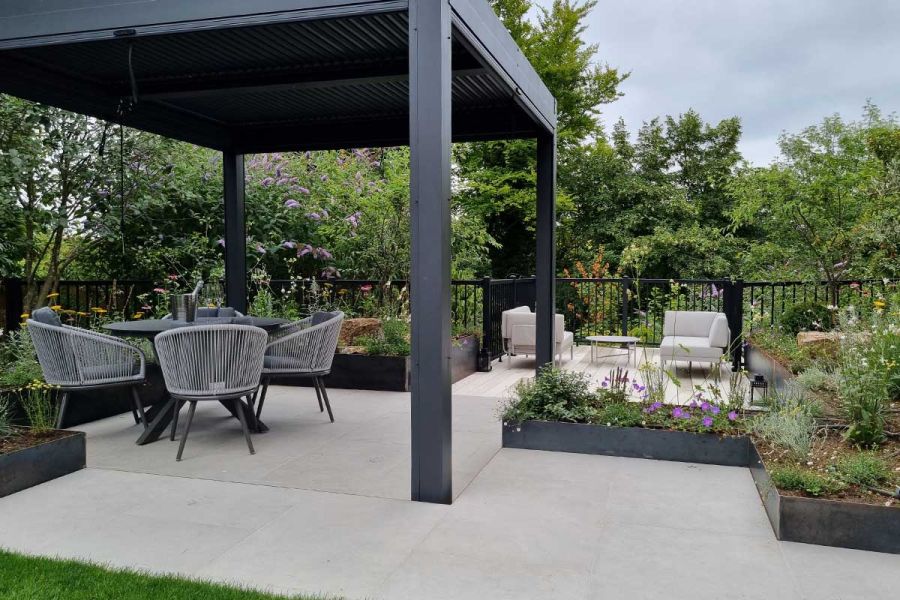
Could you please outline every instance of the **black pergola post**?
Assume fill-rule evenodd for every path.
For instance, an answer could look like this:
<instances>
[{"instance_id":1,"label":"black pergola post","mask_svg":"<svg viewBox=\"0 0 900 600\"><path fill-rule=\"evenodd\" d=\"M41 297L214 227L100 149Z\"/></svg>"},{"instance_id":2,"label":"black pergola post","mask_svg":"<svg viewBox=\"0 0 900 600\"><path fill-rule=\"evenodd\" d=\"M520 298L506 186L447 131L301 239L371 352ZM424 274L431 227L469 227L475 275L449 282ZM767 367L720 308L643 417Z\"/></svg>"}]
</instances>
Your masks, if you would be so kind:
<instances>
[{"instance_id":1,"label":"black pergola post","mask_svg":"<svg viewBox=\"0 0 900 600\"><path fill-rule=\"evenodd\" d=\"M245 188L244 165L244 155L226 151L223 154L224 211L225 227L224 235L225 245L225 292L227 305L246 314L247 300L246 238L244 199Z\"/></svg>"},{"instance_id":2,"label":"black pergola post","mask_svg":"<svg viewBox=\"0 0 900 600\"><path fill-rule=\"evenodd\" d=\"M451 140L451 22L449 0L409 0L409 55L411 254L412 379L411 384L411 496L413 500L448 504L452 502L451 454L450 305L450 162Z\"/></svg>"},{"instance_id":3,"label":"black pergola post","mask_svg":"<svg viewBox=\"0 0 900 600\"><path fill-rule=\"evenodd\" d=\"M536 234L537 241L536 258L536 362L538 370L553 362L555 347L554 332L556 275L555 271L556 173L556 134L542 133L537 137L537 163L536 167L537 211Z\"/></svg>"}]
</instances>

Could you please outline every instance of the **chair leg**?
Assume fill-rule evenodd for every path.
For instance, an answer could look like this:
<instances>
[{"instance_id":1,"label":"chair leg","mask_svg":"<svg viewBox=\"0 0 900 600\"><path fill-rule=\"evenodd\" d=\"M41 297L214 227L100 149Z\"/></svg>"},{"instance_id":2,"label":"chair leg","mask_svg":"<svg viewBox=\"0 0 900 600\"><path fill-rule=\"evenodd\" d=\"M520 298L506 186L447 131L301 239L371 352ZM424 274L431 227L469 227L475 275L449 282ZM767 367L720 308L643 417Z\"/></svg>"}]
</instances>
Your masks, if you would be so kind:
<instances>
[{"instance_id":1,"label":"chair leg","mask_svg":"<svg viewBox=\"0 0 900 600\"><path fill-rule=\"evenodd\" d=\"M137 390L137 386L132 386L131 389L134 408L137 412L135 416L137 417L139 412L140 421L143 425L146 430L150 426L147 418L143 404L140 398L139 392Z\"/></svg>"},{"instance_id":2,"label":"chair leg","mask_svg":"<svg viewBox=\"0 0 900 600\"><path fill-rule=\"evenodd\" d=\"M324 402L326 408L331 422L334 423L334 419L327 392L326 388L322 379L318 376L318 384L321 391Z\"/></svg>"},{"instance_id":3,"label":"chair leg","mask_svg":"<svg viewBox=\"0 0 900 600\"><path fill-rule=\"evenodd\" d=\"M319 385L319 381L317 377L313 378L313 382L317 397L319 406L320 408L320 412L324 412L324 408L321 391Z\"/></svg>"},{"instance_id":4,"label":"chair leg","mask_svg":"<svg viewBox=\"0 0 900 600\"><path fill-rule=\"evenodd\" d=\"M197 401L191 401L189 410L188 419L184 433L180 443L176 459L176 461L181 461L184 447L189 434L197 403Z\"/></svg>"},{"instance_id":5,"label":"chair leg","mask_svg":"<svg viewBox=\"0 0 900 600\"><path fill-rule=\"evenodd\" d=\"M256 419L258 420L261 414L269 383L269 378L264 378L262 384L262 389L259 395L259 402L256 408Z\"/></svg>"},{"instance_id":6,"label":"chair leg","mask_svg":"<svg viewBox=\"0 0 900 600\"><path fill-rule=\"evenodd\" d=\"M178 422L179 413L183 403L179 400L175 399L173 406L173 416L170 434L170 441L174 441L176 433Z\"/></svg>"},{"instance_id":7,"label":"chair leg","mask_svg":"<svg viewBox=\"0 0 900 600\"><path fill-rule=\"evenodd\" d=\"M64 422L65 413L67 406L68 402L69 392L65 391L61 393L60 401L60 405L59 412L57 418L56 428L61 430Z\"/></svg>"},{"instance_id":8,"label":"chair leg","mask_svg":"<svg viewBox=\"0 0 900 600\"><path fill-rule=\"evenodd\" d=\"M255 450L253 446L248 427L247 420L241 400L238 398L234 398L234 407L237 413L245 438L247 444L251 455L255 455Z\"/></svg>"}]
</instances>

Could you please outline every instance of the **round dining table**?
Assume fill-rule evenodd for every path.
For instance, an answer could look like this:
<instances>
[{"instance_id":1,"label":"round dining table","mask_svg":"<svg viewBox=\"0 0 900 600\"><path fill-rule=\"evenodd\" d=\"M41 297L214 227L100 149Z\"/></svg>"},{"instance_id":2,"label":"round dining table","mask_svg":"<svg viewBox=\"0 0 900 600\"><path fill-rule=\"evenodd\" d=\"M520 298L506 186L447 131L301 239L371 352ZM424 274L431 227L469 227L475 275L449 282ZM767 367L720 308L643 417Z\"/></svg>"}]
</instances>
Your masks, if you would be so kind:
<instances>
[{"instance_id":1,"label":"round dining table","mask_svg":"<svg viewBox=\"0 0 900 600\"><path fill-rule=\"evenodd\" d=\"M289 321L285 319L242 316L244 317L201 317L192 322L170 319L151 319L108 323L103 326L109 333L118 337L147 339L152 342L158 334L176 328L217 324L237 324L258 327L268 332L274 332ZM176 400L167 393L162 401L155 404L146 411L146 416L149 423L144 429L136 443L141 446L158 440L170 425L174 415L173 411ZM256 433L265 433L269 428L256 418L254 408L242 400L237 403L244 412L249 428ZM237 419L238 415L232 401L220 403Z\"/></svg>"}]
</instances>

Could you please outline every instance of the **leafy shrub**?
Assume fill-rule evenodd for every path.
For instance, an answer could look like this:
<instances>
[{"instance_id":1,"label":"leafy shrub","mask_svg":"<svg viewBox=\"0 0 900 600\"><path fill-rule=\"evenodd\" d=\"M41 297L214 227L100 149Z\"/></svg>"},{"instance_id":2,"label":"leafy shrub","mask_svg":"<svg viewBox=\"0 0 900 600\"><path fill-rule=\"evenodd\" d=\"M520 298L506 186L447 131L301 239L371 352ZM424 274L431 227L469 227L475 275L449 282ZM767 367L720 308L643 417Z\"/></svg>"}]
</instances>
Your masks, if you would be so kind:
<instances>
[{"instance_id":1,"label":"leafy shrub","mask_svg":"<svg viewBox=\"0 0 900 600\"><path fill-rule=\"evenodd\" d=\"M17 388L25 386L35 380L42 380L43 376L41 368L37 360L32 340L26 326L20 330L8 332L3 342L0 346L0 386Z\"/></svg>"},{"instance_id":2,"label":"leafy shrub","mask_svg":"<svg viewBox=\"0 0 900 600\"><path fill-rule=\"evenodd\" d=\"M783 330L794 336L801 331L827 331L833 329L834 325L833 313L824 305L812 302L796 303L786 309L780 319L780 324Z\"/></svg>"},{"instance_id":3,"label":"leafy shrub","mask_svg":"<svg viewBox=\"0 0 900 600\"><path fill-rule=\"evenodd\" d=\"M503 409L502 415L503 421L518 422L529 420L537 420L579 422L591 422L596 416L600 398L591 389L590 378L586 373L569 371L553 368L545 368L533 379L523 379L515 386L512 399Z\"/></svg>"},{"instance_id":4,"label":"leafy shrub","mask_svg":"<svg viewBox=\"0 0 900 600\"><path fill-rule=\"evenodd\" d=\"M839 387L839 397L849 425L845 435L848 441L860 447L872 447L885 441L885 425L888 395L888 386L883 371L874 364L856 347L852 347L842 353L841 377Z\"/></svg>"},{"instance_id":5,"label":"leafy shrub","mask_svg":"<svg viewBox=\"0 0 900 600\"><path fill-rule=\"evenodd\" d=\"M826 371L816 365L812 366L798 374L794 381L802 389L810 392L833 391L837 391L838 381L836 373Z\"/></svg>"},{"instance_id":6,"label":"leafy shrub","mask_svg":"<svg viewBox=\"0 0 900 600\"><path fill-rule=\"evenodd\" d=\"M799 461L805 460L810 451L815 430L815 419L816 407L806 401L805 397L795 388L790 385L784 394L773 393L769 412L754 418L749 425L749 430L756 435L788 452L792 459Z\"/></svg>"},{"instance_id":7,"label":"leafy shrub","mask_svg":"<svg viewBox=\"0 0 900 600\"><path fill-rule=\"evenodd\" d=\"M875 486L889 481L892 476L891 468L884 460L871 453L857 453L840 458L835 465L838 476L847 483L864 486Z\"/></svg>"},{"instance_id":8,"label":"leafy shrub","mask_svg":"<svg viewBox=\"0 0 900 600\"><path fill-rule=\"evenodd\" d=\"M627 427L633 427L642 425L645 420L642 405L634 402L615 402L601 406L595 417L596 422L610 426Z\"/></svg>"},{"instance_id":9,"label":"leafy shrub","mask_svg":"<svg viewBox=\"0 0 900 600\"><path fill-rule=\"evenodd\" d=\"M361 336L357 339L356 343L365 349L366 354L376 356L408 356L410 352L409 327L406 322L398 319L389 319L382 322L382 330L380 335Z\"/></svg>"},{"instance_id":10,"label":"leafy shrub","mask_svg":"<svg viewBox=\"0 0 900 600\"><path fill-rule=\"evenodd\" d=\"M770 473L770 477L777 488L788 491L796 491L812 496L819 496L839 491L843 487L839 482L813 471L795 466L785 466L772 469Z\"/></svg>"}]
</instances>

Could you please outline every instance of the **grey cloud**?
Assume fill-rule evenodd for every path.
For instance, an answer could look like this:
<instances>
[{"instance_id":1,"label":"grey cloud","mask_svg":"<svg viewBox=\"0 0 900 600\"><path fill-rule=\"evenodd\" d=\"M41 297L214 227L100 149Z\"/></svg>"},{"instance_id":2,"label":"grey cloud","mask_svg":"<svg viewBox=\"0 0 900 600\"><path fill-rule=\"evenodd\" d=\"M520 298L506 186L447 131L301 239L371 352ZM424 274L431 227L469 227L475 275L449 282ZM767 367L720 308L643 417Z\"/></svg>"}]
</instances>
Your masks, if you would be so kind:
<instances>
[{"instance_id":1,"label":"grey cloud","mask_svg":"<svg viewBox=\"0 0 900 600\"><path fill-rule=\"evenodd\" d=\"M887 113L900 109L900 1L894 0L718 0L673 1L669 0L601 0L589 19L586 38L599 45L601 60L633 74L621 87L626 96L603 109L603 120L609 126L622 116L633 132L642 122L661 115L682 113L693 107L707 120L714 121L736 115L741 118L744 128L743 153L756 164L766 164L777 155L777 138L782 131L795 132L822 119L836 112L848 119L857 119L869 97Z\"/></svg>"}]
</instances>

